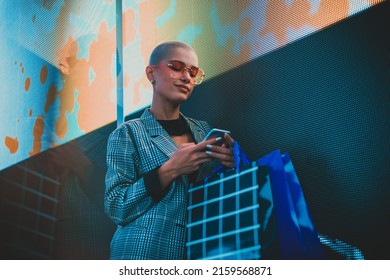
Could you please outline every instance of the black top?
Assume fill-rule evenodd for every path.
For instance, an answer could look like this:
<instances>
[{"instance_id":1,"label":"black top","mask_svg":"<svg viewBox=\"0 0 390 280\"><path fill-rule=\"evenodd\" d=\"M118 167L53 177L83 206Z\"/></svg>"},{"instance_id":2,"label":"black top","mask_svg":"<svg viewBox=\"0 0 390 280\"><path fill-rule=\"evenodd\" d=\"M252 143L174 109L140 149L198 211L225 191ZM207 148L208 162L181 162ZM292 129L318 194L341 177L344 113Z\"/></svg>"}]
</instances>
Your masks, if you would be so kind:
<instances>
[{"instance_id":1,"label":"black top","mask_svg":"<svg viewBox=\"0 0 390 280\"><path fill-rule=\"evenodd\" d=\"M167 132L170 135L176 136L180 136L190 132L190 129L188 124L184 118L184 117L180 115L181 116L177 119L173 120L157 120L160 124Z\"/></svg>"}]
</instances>

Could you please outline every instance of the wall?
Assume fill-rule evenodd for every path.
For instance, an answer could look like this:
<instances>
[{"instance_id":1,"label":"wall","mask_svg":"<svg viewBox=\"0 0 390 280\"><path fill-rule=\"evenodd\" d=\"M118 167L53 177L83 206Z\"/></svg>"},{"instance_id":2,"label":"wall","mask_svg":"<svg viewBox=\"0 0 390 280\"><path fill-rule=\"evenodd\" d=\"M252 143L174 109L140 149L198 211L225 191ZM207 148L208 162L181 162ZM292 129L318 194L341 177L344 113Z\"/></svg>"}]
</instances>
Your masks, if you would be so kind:
<instances>
[{"instance_id":1,"label":"wall","mask_svg":"<svg viewBox=\"0 0 390 280\"><path fill-rule=\"evenodd\" d=\"M187 42L197 50L203 67L206 71L206 79L210 79L222 73L350 16L381 2L381 0L306 1L236 1L150 0L146 1L118 0L83 1L67 0L0 1L0 30L3 36L0 52L1 74L0 91L2 100L0 109L3 114L0 133L0 170L51 148L68 142L107 124L122 116L151 104L151 88L144 74L149 55L154 46L160 42L175 39ZM122 23L122 45L117 45L117 21ZM122 13L117 16L116 7L122 3ZM118 98L117 93L123 93L123 98Z\"/></svg>"},{"instance_id":2,"label":"wall","mask_svg":"<svg viewBox=\"0 0 390 280\"><path fill-rule=\"evenodd\" d=\"M366 258L389 258L389 174L389 101L388 76L389 62L388 58L389 42L386 30L378 27L389 25L389 3L383 3L361 14L357 15L238 67L198 86L190 101L182 107L183 111L196 118L205 119L217 127L230 130L252 160L256 159L276 149L290 153L316 225L319 232L361 249Z\"/></svg>"},{"instance_id":3,"label":"wall","mask_svg":"<svg viewBox=\"0 0 390 280\"><path fill-rule=\"evenodd\" d=\"M0 89L2 114L0 136L0 198L1 227L7 229L1 237L2 258L107 258L110 237L113 229L102 211L102 194L104 190L105 142L119 115L134 117L151 101L151 88L143 73L150 51L158 42L177 39L189 43L197 50L201 67L205 69L207 80L194 91L190 102L183 107L184 112L230 130L253 159L277 148L290 152L299 172L301 181L316 223L323 233L358 247L370 258L380 258L388 256L382 245L388 241L382 227L389 217L386 207L388 173L386 168L388 143L387 125L388 113L385 84L386 62L383 56L386 34L372 22L378 21L388 24L382 16L389 4L380 1L228 1L213 1L173 0L123 1L123 45L117 46L116 1L76 1L70 0L20 1L0 1L0 31L4 34L0 48ZM117 90L123 90L123 100L117 99ZM118 84L117 75L123 73L123 84ZM96 239L89 238L93 231Z\"/></svg>"}]
</instances>

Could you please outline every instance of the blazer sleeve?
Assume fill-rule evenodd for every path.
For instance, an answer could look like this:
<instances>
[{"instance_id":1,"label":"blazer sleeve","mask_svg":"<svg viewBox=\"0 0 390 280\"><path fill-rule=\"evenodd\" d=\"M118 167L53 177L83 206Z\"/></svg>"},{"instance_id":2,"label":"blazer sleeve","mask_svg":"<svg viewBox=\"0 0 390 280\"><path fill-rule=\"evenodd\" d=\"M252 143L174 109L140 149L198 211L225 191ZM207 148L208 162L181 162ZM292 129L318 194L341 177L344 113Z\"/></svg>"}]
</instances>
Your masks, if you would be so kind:
<instances>
[{"instance_id":1,"label":"blazer sleeve","mask_svg":"<svg viewBox=\"0 0 390 280\"><path fill-rule=\"evenodd\" d=\"M112 219L115 224L123 226L133 221L150 209L155 203L152 198L147 192L145 186L143 177L140 177L136 167L139 162L138 154L136 151L135 139L131 138L131 134L124 125L114 131L109 137L107 147L107 162L106 185L104 204L106 214Z\"/></svg>"}]
</instances>

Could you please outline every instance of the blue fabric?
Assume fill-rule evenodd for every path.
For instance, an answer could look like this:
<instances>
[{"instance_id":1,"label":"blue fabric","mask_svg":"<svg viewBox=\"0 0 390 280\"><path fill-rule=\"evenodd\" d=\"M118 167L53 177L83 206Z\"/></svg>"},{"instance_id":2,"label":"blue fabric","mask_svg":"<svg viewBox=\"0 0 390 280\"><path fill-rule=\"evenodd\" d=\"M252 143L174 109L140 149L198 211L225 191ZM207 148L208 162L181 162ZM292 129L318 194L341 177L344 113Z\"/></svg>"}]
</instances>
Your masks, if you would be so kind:
<instances>
[{"instance_id":1,"label":"blue fabric","mask_svg":"<svg viewBox=\"0 0 390 280\"><path fill-rule=\"evenodd\" d=\"M236 168L237 172L240 172L240 165L246 165L250 163L250 161L241 148L237 141L234 141L233 145L234 161Z\"/></svg>"},{"instance_id":2,"label":"blue fabric","mask_svg":"<svg viewBox=\"0 0 390 280\"><path fill-rule=\"evenodd\" d=\"M281 155L287 179L288 186L291 194L292 202L295 212L296 216L296 220L299 228L296 229L300 231L300 237L303 244L303 254L305 259L323 259L324 257L319 238L318 233L315 228L308 208L302 191L301 186L299 181L289 154L286 153Z\"/></svg>"},{"instance_id":3,"label":"blue fabric","mask_svg":"<svg viewBox=\"0 0 390 280\"><path fill-rule=\"evenodd\" d=\"M269 170L270 176L274 215L275 215L280 252L280 259L324 259L320 241L318 235L311 218L300 184L290 157L288 153L281 154L279 149L268 154L257 160L258 166L267 166ZM234 154L236 166L239 172L240 163L246 164L249 160L237 143L234 148Z\"/></svg>"},{"instance_id":4,"label":"blue fabric","mask_svg":"<svg viewBox=\"0 0 390 280\"><path fill-rule=\"evenodd\" d=\"M318 236L308 210L300 185L290 158L288 154L282 154L277 150L256 161L261 166L268 166L270 174L271 187L280 249L281 259L323 259L323 254Z\"/></svg>"},{"instance_id":5,"label":"blue fabric","mask_svg":"<svg viewBox=\"0 0 390 280\"><path fill-rule=\"evenodd\" d=\"M236 168L236 172L239 173L240 171L240 166L242 165L246 165L250 164L250 161L241 148L237 141L234 141L233 145L234 163ZM222 172L226 169L225 168L222 164L219 164L208 176L204 178L203 184L206 184L211 177L215 174Z\"/></svg>"}]
</instances>

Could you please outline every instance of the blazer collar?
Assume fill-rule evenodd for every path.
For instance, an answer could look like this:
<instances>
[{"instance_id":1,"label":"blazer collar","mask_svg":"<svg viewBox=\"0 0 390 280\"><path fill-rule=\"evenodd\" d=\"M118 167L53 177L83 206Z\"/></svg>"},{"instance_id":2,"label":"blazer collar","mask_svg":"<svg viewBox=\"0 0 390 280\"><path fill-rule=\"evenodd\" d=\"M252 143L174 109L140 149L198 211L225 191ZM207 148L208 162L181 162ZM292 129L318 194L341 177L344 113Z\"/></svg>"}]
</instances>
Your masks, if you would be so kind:
<instances>
[{"instance_id":1,"label":"blazer collar","mask_svg":"<svg viewBox=\"0 0 390 280\"><path fill-rule=\"evenodd\" d=\"M149 134L151 138L153 143L163 152L170 158L177 149L177 145L173 140L158 122L153 116L150 112L148 107L144 112L140 118ZM200 142L205 133L196 124L191 121L181 113L180 113L188 123L191 131L195 139L196 143Z\"/></svg>"},{"instance_id":2,"label":"blazer collar","mask_svg":"<svg viewBox=\"0 0 390 280\"><path fill-rule=\"evenodd\" d=\"M201 127L197 125L192 121L188 119L188 118L183 115L183 116L186 120L189 125L191 131L194 137L195 141L195 143L198 143L202 141L204 136L205 136L206 132L205 131L201 129Z\"/></svg>"}]
</instances>

